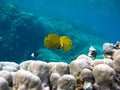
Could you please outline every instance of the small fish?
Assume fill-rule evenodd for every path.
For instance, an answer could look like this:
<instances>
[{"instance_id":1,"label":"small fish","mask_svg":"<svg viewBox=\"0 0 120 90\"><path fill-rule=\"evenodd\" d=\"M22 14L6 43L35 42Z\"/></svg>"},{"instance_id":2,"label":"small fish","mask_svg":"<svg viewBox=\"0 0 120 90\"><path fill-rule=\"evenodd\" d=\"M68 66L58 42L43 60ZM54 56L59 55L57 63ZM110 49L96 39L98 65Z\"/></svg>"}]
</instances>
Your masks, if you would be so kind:
<instances>
[{"instance_id":1,"label":"small fish","mask_svg":"<svg viewBox=\"0 0 120 90\"><path fill-rule=\"evenodd\" d=\"M31 54L31 57L36 57L40 54L37 52L35 52Z\"/></svg>"}]
</instances>

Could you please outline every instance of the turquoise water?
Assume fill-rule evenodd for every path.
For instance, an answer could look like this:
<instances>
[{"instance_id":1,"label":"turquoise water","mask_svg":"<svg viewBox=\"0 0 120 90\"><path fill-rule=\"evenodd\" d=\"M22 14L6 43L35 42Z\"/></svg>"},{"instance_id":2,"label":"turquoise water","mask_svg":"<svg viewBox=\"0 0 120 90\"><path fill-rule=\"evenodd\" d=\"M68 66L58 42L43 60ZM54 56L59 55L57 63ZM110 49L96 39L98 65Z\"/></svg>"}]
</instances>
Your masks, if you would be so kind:
<instances>
[{"instance_id":1,"label":"turquoise water","mask_svg":"<svg viewBox=\"0 0 120 90\"><path fill-rule=\"evenodd\" d=\"M9 0L10 2L14 2L24 11L30 12L37 15L44 16L63 18L73 20L78 20L78 21L94 28L99 30L103 33L104 37L105 40L109 42L115 42L119 40L120 40L119 34L120 32L120 1L118 0L34 0L36 1L32 0L30 1L28 0Z\"/></svg>"},{"instance_id":2,"label":"turquoise water","mask_svg":"<svg viewBox=\"0 0 120 90\"><path fill-rule=\"evenodd\" d=\"M94 46L97 50L98 54L97 58L102 58L102 46L104 42L116 43L114 42L119 41L120 41L120 0L30 0L1 0L0 3L0 56L0 60L3 61L14 61L19 63L20 62L29 59L38 59L49 62L54 61L63 61L68 63L73 60L78 56L81 54L88 54L89 48L90 46ZM44 46L44 37L51 33L54 33L60 35L58 36L62 36L66 35L70 37L73 43L72 48L69 52L64 52L60 49L56 50L49 49ZM31 57L31 53L33 53L34 52L40 52L39 56L35 58Z\"/></svg>"}]
</instances>

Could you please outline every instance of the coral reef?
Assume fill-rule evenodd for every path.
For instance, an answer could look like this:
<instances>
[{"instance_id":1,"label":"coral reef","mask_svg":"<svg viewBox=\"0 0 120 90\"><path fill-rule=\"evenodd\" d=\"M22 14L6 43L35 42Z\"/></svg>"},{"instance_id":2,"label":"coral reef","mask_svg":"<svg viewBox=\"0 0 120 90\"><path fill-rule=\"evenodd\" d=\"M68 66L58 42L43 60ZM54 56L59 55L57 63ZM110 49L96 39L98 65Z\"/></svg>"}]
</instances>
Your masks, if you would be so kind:
<instances>
[{"instance_id":1,"label":"coral reef","mask_svg":"<svg viewBox=\"0 0 120 90\"><path fill-rule=\"evenodd\" d=\"M115 44L106 42L102 39L98 37L99 34L97 30L93 30L93 29L76 21L71 21L63 20L56 18L44 17L36 16L30 13L22 12L15 4L5 3L0 0L0 90L64 90L120 90L120 43L118 40ZM34 58L29 55L34 52L38 52L40 54ZM60 44L63 50L58 49ZM48 49L44 47L44 43L46 47L53 49ZM58 35L57 36L49 33L54 33ZM57 37L61 35L63 37ZM70 44L67 47L66 44ZM70 51L68 52L62 52L64 51ZM51 42L53 43L51 46ZM51 50L56 49L58 50ZM49 37L44 37L47 36Z\"/></svg>"},{"instance_id":2,"label":"coral reef","mask_svg":"<svg viewBox=\"0 0 120 90\"><path fill-rule=\"evenodd\" d=\"M119 90L120 88L120 53L117 52L114 57L110 59L109 57L106 57L102 59L98 59L96 58L94 59L89 56L82 54L79 56L74 60L70 62L70 64L63 62L46 62L39 60L27 60L19 64L12 62L0 62L0 89L9 90L33 90L77 90ZM113 53L116 51L118 51L120 48L115 48ZM11 67L9 71L9 69L4 69L4 67ZM103 51L103 55L105 54Z\"/></svg>"}]
</instances>

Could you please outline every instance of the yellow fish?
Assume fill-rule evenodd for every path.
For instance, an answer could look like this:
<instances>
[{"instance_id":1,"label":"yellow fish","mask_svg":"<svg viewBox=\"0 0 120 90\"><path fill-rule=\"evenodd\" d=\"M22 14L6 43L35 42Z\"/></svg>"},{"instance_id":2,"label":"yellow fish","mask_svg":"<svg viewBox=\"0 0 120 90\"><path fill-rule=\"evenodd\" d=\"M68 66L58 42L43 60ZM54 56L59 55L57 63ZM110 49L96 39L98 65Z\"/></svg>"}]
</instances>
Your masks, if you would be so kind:
<instances>
[{"instance_id":1,"label":"yellow fish","mask_svg":"<svg viewBox=\"0 0 120 90\"><path fill-rule=\"evenodd\" d=\"M60 45L63 50L64 52L65 50L65 52L70 50L72 46L72 42L70 38L67 36L61 36L60 39Z\"/></svg>"},{"instance_id":2,"label":"yellow fish","mask_svg":"<svg viewBox=\"0 0 120 90\"><path fill-rule=\"evenodd\" d=\"M54 34L50 34L44 38L44 44L47 48L54 49L59 49L60 47L60 39L58 35Z\"/></svg>"},{"instance_id":3,"label":"yellow fish","mask_svg":"<svg viewBox=\"0 0 120 90\"><path fill-rule=\"evenodd\" d=\"M72 46L72 40L67 36L63 36L59 37L58 35L54 34L50 34L44 38L44 44L47 48L54 49L58 49L62 48L62 50L66 52L70 50Z\"/></svg>"}]
</instances>

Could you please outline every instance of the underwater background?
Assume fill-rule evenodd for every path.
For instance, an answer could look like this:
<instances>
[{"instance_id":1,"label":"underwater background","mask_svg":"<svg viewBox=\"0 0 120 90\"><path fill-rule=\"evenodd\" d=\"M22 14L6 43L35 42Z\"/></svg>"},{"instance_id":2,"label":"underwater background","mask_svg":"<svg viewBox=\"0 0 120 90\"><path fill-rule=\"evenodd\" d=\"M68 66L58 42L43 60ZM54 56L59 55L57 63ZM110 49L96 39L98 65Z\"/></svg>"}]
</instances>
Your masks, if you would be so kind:
<instances>
[{"instance_id":1,"label":"underwater background","mask_svg":"<svg viewBox=\"0 0 120 90\"><path fill-rule=\"evenodd\" d=\"M102 46L104 42L116 43L114 42L119 41L120 41L120 0L30 0L0 0L0 60L3 61L13 61L19 63L26 60L31 59L39 59L47 62L58 61L56 62L61 61L69 63L71 61L81 54L88 54L89 48L90 46L94 46L96 49L98 53L97 58L102 58ZM48 35L48 34L52 33L56 34L60 36L64 36L65 35L70 37L73 43L72 48L69 52L64 52L61 50L55 50L49 49L44 46L44 37ZM30 56L32 55L30 54L34 52L39 52L39 56L34 58Z\"/></svg>"}]
</instances>

